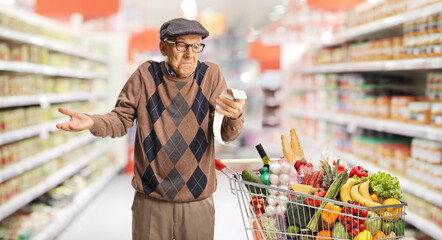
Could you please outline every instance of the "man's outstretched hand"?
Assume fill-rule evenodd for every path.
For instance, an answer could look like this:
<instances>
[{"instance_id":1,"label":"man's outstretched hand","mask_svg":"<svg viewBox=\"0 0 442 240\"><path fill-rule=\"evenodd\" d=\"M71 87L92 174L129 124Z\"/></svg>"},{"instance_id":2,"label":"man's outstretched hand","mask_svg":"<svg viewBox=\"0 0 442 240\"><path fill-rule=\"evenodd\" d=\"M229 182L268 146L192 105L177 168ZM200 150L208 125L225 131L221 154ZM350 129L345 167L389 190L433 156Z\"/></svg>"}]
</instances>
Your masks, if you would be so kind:
<instances>
[{"instance_id":1,"label":"man's outstretched hand","mask_svg":"<svg viewBox=\"0 0 442 240\"><path fill-rule=\"evenodd\" d=\"M79 131L88 130L93 126L94 122L92 118L83 113L77 112L61 107L60 106L59 111L59 112L65 115L70 116L70 120L68 122L60 123L56 125L57 128L66 131L77 132Z\"/></svg>"}]
</instances>

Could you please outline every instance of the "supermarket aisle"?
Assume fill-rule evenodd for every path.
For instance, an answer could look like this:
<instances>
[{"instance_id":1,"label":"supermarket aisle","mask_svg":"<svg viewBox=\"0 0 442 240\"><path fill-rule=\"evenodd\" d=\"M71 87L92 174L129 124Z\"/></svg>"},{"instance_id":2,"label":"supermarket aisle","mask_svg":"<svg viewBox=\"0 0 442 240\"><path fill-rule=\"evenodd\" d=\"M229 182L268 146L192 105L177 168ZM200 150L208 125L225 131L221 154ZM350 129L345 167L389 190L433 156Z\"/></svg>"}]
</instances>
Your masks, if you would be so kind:
<instances>
[{"instance_id":1,"label":"supermarket aisle","mask_svg":"<svg viewBox=\"0 0 442 240\"><path fill-rule=\"evenodd\" d=\"M85 240L95 239L120 240L131 239L131 207L133 196L133 189L130 184L131 176L128 175L118 174L106 187L72 223L59 235L58 240L76 240L80 239ZM240 212L236 198L230 191L229 182L225 175L218 173L218 188L214 195L216 213L215 236L215 240L225 240L246 239Z\"/></svg>"},{"instance_id":2,"label":"supermarket aisle","mask_svg":"<svg viewBox=\"0 0 442 240\"><path fill-rule=\"evenodd\" d=\"M124 239L131 239L131 213L130 209L133 196L133 189L130 184L131 176L128 175L118 174L93 201L89 204L59 236L57 239L62 240L76 240L81 239L85 240L94 239L107 239L111 240Z\"/></svg>"}]
</instances>

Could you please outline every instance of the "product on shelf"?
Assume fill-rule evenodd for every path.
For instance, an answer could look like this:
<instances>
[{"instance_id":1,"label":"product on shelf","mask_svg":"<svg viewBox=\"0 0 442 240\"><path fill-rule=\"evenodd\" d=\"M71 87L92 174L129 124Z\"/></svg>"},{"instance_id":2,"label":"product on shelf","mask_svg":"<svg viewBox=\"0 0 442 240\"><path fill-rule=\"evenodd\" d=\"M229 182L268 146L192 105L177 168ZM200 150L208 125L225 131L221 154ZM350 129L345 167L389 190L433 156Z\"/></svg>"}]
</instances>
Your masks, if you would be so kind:
<instances>
[{"instance_id":1,"label":"product on shelf","mask_svg":"<svg viewBox=\"0 0 442 240\"><path fill-rule=\"evenodd\" d=\"M9 61L11 57L10 54L10 48L8 44L1 42L0 43L0 60L5 61Z\"/></svg>"},{"instance_id":2,"label":"product on shelf","mask_svg":"<svg viewBox=\"0 0 442 240\"><path fill-rule=\"evenodd\" d=\"M299 151L297 144L293 150L293 145L288 144L288 140L282 135L282 146L284 157L278 161L270 164L270 184L262 183L260 176L256 175L252 179L245 176L239 184L250 182L269 186L259 186L248 190L251 199L250 204L246 201L244 206L247 212L246 216L251 223L255 220L253 233L255 237L263 234L270 239L277 239L287 237L329 237L338 238L342 237L360 239L370 239L376 235L384 235L383 240L387 235L400 237L404 235L404 203L400 201L403 195L398 179L392 175L380 171L376 173L368 172L361 167L356 167L348 171L331 153L323 153L320 166L310 166L310 170L302 169L308 165L300 167L297 178L289 176L285 179L283 168L287 170L285 174L289 173L290 165L285 168L283 164L289 163L293 152ZM287 192L285 180L287 180L296 192ZM254 191L257 187L268 191ZM244 170L253 173L250 169ZM296 169L296 164L291 168ZM304 178L298 178L301 174ZM374 210L370 207L378 207ZM262 233L257 230L263 229ZM242 192L237 194L247 194Z\"/></svg>"},{"instance_id":3,"label":"product on shelf","mask_svg":"<svg viewBox=\"0 0 442 240\"><path fill-rule=\"evenodd\" d=\"M408 106L410 115L409 120L410 123L426 125L429 125L431 122L431 103L427 102L410 102Z\"/></svg>"},{"instance_id":4,"label":"product on shelf","mask_svg":"<svg viewBox=\"0 0 442 240\"><path fill-rule=\"evenodd\" d=\"M442 13L437 15L430 16L423 18L417 19L417 20L405 23L403 28L404 38L404 45L405 49L406 57L417 57L421 58L426 57L436 57L441 56L442 52L442 40L440 36L442 23Z\"/></svg>"},{"instance_id":5,"label":"product on shelf","mask_svg":"<svg viewBox=\"0 0 442 240\"><path fill-rule=\"evenodd\" d=\"M30 23L30 21L23 21L22 19L18 19L14 14L14 10L9 13L5 12L0 12L0 27L15 31L26 33L33 36L40 37L51 40L60 41L63 43L71 44L75 47L81 47L87 50L85 52L90 52L99 55L104 55L107 49L101 44L90 40L86 40L77 36L70 34L66 31L59 31L63 29L63 28L53 23L54 27L50 27L46 24L48 20L45 20L45 26L39 26L39 21Z\"/></svg>"},{"instance_id":6,"label":"product on shelf","mask_svg":"<svg viewBox=\"0 0 442 240\"><path fill-rule=\"evenodd\" d=\"M353 62L379 61L388 60L397 60L411 58L423 58L438 57L442 56L442 40L441 36L442 28L442 14L435 15L419 19L415 21L404 23L402 35L393 37L374 40L354 42L342 44L341 46L318 49L308 53L306 57L312 59L314 64L327 64Z\"/></svg>"},{"instance_id":7,"label":"product on shelf","mask_svg":"<svg viewBox=\"0 0 442 240\"><path fill-rule=\"evenodd\" d=\"M432 126L442 128L442 103L434 103L432 104L431 113L431 122Z\"/></svg>"},{"instance_id":8,"label":"product on shelf","mask_svg":"<svg viewBox=\"0 0 442 240\"><path fill-rule=\"evenodd\" d=\"M356 27L360 25L365 24L388 17L394 16L400 14L406 13L406 12L418 9L439 2L438 0L421 0L417 1L413 0L385 0L377 4L371 5L368 7L360 8L356 9L348 14L345 21L347 28Z\"/></svg>"},{"instance_id":9,"label":"product on shelf","mask_svg":"<svg viewBox=\"0 0 442 240\"><path fill-rule=\"evenodd\" d=\"M439 86L439 74L428 74L425 96L423 96L422 88L414 87L413 83L411 79L395 76L387 76L375 74L317 74L315 75L301 75L297 77L291 77L290 82L294 85L293 90L295 91L297 87L306 84L313 87L322 85L321 84L315 85L318 79L330 79L332 83L325 87L312 88L304 87L302 91L297 91L290 96L288 105L300 110L304 110L310 112L318 112L339 113L348 114L372 118L387 119L415 124L439 126L435 121L440 121L438 115L440 112L440 101L438 97L440 91ZM436 94L432 91L436 88Z\"/></svg>"},{"instance_id":10,"label":"product on shelf","mask_svg":"<svg viewBox=\"0 0 442 240\"><path fill-rule=\"evenodd\" d=\"M105 153L89 163L86 167L82 169L75 175L67 179L62 183L36 199L10 216L0 222L0 239L30 239L36 235L54 219L60 211L74 202L77 196L79 196L86 187L100 177L103 171L113 164L115 160L114 156L109 153ZM4 192L0 191L0 199L6 198ZM0 205L4 202L0 200Z\"/></svg>"},{"instance_id":11,"label":"product on shelf","mask_svg":"<svg viewBox=\"0 0 442 240\"><path fill-rule=\"evenodd\" d=\"M412 152L411 156L416 159L421 160L428 163L442 165L442 142L426 140L427 139L420 139L416 138L412 140L411 151Z\"/></svg>"},{"instance_id":12,"label":"product on shelf","mask_svg":"<svg viewBox=\"0 0 442 240\"><path fill-rule=\"evenodd\" d=\"M428 73L426 83L427 81L426 90L426 96L430 101L435 102L441 102L442 100L442 74L438 73Z\"/></svg>"},{"instance_id":13,"label":"product on shelf","mask_svg":"<svg viewBox=\"0 0 442 240\"><path fill-rule=\"evenodd\" d=\"M58 107L66 107L70 109L74 109L81 112L90 112L93 108L97 111L103 111L106 106L102 100L99 100L93 103L87 101L75 102L67 102L59 104L52 104L48 109L44 109L39 106L14 108L6 110L0 109L0 134L27 127L35 126L42 123L63 118L65 117L57 111Z\"/></svg>"},{"instance_id":14,"label":"product on shelf","mask_svg":"<svg viewBox=\"0 0 442 240\"><path fill-rule=\"evenodd\" d=\"M421 198L412 194L406 193L404 193L404 199L408 204L407 210L412 212L420 216L425 219L426 219L440 227L442 227L442 208L424 200Z\"/></svg>"},{"instance_id":15,"label":"product on shelf","mask_svg":"<svg viewBox=\"0 0 442 240\"><path fill-rule=\"evenodd\" d=\"M0 183L0 194L1 198L0 204L7 202L20 193L25 191L29 189L43 181L48 177L66 166L73 163L78 159L97 149L102 148L104 144L99 141L95 141L95 142L82 146L63 154L63 155L54 159L48 161L32 169L10 179L4 182Z\"/></svg>"}]
</instances>

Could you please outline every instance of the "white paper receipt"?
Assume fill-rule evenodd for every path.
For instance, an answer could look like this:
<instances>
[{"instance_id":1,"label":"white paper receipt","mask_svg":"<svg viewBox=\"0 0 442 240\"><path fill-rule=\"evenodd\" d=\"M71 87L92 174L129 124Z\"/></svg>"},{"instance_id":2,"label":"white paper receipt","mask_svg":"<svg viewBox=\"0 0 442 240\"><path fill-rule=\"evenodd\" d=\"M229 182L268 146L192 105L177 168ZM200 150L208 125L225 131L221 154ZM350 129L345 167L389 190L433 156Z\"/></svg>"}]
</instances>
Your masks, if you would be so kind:
<instances>
[{"instance_id":1,"label":"white paper receipt","mask_svg":"<svg viewBox=\"0 0 442 240\"><path fill-rule=\"evenodd\" d=\"M214 121L213 128L215 138L220 144L224 145L228 144L222 140L221 133L221 128L224 117L224 115L215 111ZM247 99L247 95L244 91L231 88L229 89L232 90L233 96L233 97L229 94L227 92L228 89L224 89L221 95L226 97L230 99ZM219 108L224 109L218 105L217 104L216 108Z\"/></svg>"}]
</instances>

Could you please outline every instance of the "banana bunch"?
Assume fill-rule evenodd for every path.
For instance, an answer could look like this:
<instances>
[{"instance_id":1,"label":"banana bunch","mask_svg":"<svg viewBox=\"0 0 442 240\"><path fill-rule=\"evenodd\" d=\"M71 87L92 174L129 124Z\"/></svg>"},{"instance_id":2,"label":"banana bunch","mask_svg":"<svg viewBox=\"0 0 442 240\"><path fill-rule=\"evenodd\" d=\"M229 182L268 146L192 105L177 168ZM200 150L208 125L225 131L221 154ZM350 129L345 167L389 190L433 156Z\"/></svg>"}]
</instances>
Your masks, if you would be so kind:
<instances>
[{"instance_id":1,"label":"banana bunch","mask_svg":"<svg viewBox=\"0 0 442 240\"><path fill-rule=\"evenodd\" d=\"M369 193L369 182L371 181L366 181L360 184L360 180L352 179L354 178L349 178L345 184L343 186L340 191L340 198L342 202L344 202L348 203L349 199L351 201L356 201L360 203L364 206L369 207L381 206L382 205L378 203L373 201L372 200Z\"/></svg>"}]
</instances>

